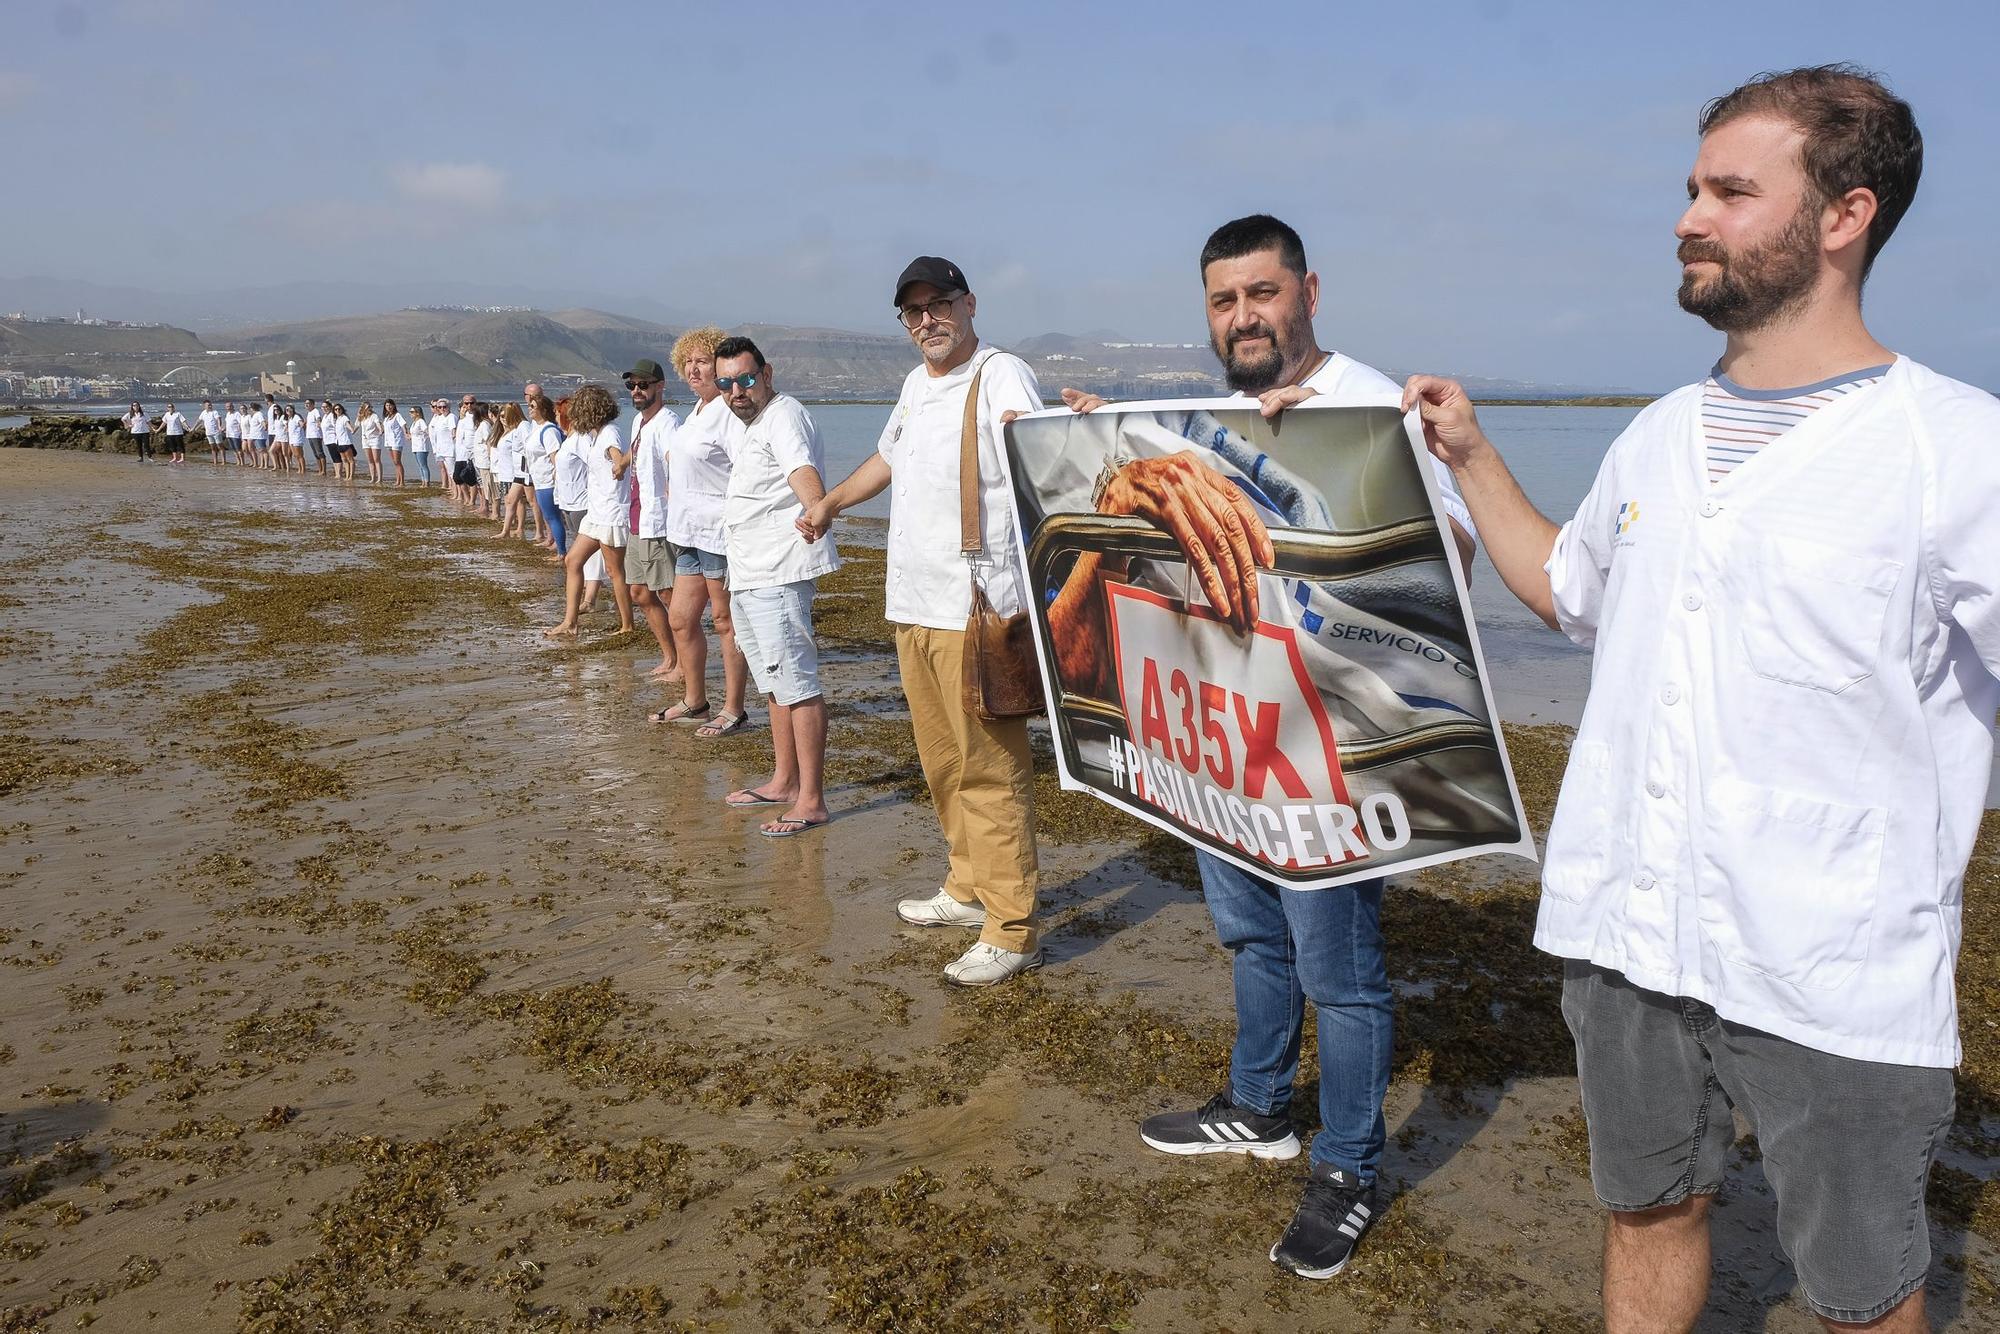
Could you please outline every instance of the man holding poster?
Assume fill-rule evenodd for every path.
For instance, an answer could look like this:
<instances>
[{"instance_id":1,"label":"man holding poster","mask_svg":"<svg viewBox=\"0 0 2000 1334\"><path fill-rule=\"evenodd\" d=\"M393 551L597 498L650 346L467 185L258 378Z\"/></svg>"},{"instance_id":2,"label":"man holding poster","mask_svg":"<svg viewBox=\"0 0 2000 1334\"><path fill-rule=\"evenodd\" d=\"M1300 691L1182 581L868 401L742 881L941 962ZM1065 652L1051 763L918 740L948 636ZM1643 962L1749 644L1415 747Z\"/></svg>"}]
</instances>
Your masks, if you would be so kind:
<instances>
[{"instance_id":1,"label":"man holding poster","mask_svg":"<svg viewBox=\"0 0 2000 1334\"><path fill-rule=\"evenodd\" d=\"M1318 1007L1321 1121L1302 1203L1271 1259L1306 1278L1338 1274L1372 1221L1391 1051L1392 1002L1379 923L1382 872L1522 843L1523 828L1461 595L1474 535L1447 470L1418 454L1386 377L1316 343L1317 282L1294 230L1260 214L1219 227L1200 256L1212 343L1238 398L1206 407L1108 409L1095 397L1065 390L1072 412L1020 419L1008 437L1035 604L1046 607L1041 641L1058 701L1055 720L1065 784L1086 789L1195 843L1205 898L1233 966L1238 1027L1227 1087L1200 1108L1148 1118L1141 1139L1162 1152L1292 1158L1301 1149L1288 1114L1308 997ZM1301 408L1317 397L1351 406Z\"/></svg>"},{"instance_id":2,"label":"man holding poster","mask_svg":"<svg viewBox=\"0 0 2000 1334\"><path fill-rule=\"evenodd\" d=\"M1712 371L1644 409L1611 447L1575 516L1560 528L1535 510L1482 430L1461 386L1414 376L1405 391L1487 530L1496 570L1527 606L1594 654L1591 686L1549 830L1535 945L1566 960L1562 1010L1574 1039L1595 1191L1609 1212L1603 1264L1604 1323L1610 1331L1692 1329L1710 1290L1709 1210L1733 1150L1735 1107L1750 1120L1776 1200L1776 1233L1807 1302L1828 1328L1928 1331L1926 1178L1954 1119L1954 1068L1961 1054L1954 986L1968 858L1981 824L2000 700L2000 408L1991 395L1894 354L1863 323L1862 285L1916 192L1924 149L1910 107L1865 72L1834 65L1760 76L1706 105L1679 224L1680 306L1727 336Z\"/></svg>"}]
</instances>

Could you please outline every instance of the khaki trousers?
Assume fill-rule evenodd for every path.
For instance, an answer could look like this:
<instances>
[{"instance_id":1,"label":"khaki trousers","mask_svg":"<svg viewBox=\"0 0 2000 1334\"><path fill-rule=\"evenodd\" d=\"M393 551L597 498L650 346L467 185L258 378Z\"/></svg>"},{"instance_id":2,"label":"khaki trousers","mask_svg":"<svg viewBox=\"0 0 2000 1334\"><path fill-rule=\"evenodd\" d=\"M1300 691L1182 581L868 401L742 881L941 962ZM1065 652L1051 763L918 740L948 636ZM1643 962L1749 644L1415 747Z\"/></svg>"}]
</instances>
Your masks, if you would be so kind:
<instances>
[{"instance_id":1,"label":"khaki trousers","mask_svg":"<svg viewBox=\"0 0 2000 1334\"><path fill-rule=\"evenodd\" d=\"M991 723L967 713L960 704L964 632L898 625L895 634L902 685L909 704L918 752L949 850L950 870L942 888L961 903L982 905L988 915L981 941L1019 954L1036 948L1038 932L1033 919L1038 889L1038 860L1034 834L1032 761L1025 718Z\"/></svg>"}]
</instances>

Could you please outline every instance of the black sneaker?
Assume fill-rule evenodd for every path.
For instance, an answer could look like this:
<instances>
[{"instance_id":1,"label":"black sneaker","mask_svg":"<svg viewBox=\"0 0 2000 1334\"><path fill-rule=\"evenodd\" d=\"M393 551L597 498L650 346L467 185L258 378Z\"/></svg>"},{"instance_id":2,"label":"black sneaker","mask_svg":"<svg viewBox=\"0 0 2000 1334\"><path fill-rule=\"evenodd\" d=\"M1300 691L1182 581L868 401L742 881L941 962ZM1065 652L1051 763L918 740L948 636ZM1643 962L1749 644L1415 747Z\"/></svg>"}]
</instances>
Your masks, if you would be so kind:
<instances>
[{"instance_id":1,"label":"black sneaker","mask_svg":"<svg viewBox=\"0 0 2000 1334\"><path fill-rule=\"evenodd\" d=\"M1301 1147L1288 1115L1264 1116L1233 1105L1226 1092L1217 1094L1197 1110L1159 1114L1142 1122L1141 1139L1149 1146L1169 1154L1192 1155L1222 1152L1244 1153L1261 1159L1289 1159L1298 1156Z\"/></svg>"},{"instance_id":2,"label":"black sneaker","mask_svg":"<svg viewBox=\"0 0 2000 1334\"><path fill-rule=\"evenodd\" d=\"M1374 1186L1362 1184L1355 1175L1328 1164L1313 1165L1301 1203L1290 1225L1269 1255L1279 1265L1309 1280L1331 1278L1345 1268L1362 1236L1375 1220Z\"/></svg>"}]
</instances>

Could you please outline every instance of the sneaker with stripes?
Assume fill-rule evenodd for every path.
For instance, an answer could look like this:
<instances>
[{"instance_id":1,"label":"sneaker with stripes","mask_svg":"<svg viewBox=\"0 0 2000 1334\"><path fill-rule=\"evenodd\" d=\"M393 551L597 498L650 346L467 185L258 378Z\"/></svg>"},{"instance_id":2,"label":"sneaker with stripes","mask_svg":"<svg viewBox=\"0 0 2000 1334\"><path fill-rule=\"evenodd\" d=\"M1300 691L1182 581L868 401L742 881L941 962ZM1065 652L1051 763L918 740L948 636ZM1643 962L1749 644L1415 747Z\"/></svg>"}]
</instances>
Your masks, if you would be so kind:
<instances>
[{"instance_id":1,"label":"sneaker with stripes","mask_svg":"<svg viewBox=\"0 0 2000 1334\"><path fill-rule=\"evenodd\" d=\"M1287 1114L1267 1116L1233 1105L1226 1092L1217 1094L1196 1110L1160 1114L1146 1119L1141 1126L1141 1139L1149 1146L1169 1154L1190 1155L1224 1152L1244 1153L1262 1159L1288 1159L1298 1156L1301 1147Z\"/></svg>"},{"instance_id":2,"label":"sneaker with stripes","mask_svg":"<svg viewBox=\"0 0 2000 1334\"><path fill-rule=\"evenodd\" d=\"M1356 1175L1328 1164L1313 1164L1297 1214L1269 1255L1274 1262L1307 1279L1327 1279L1339 1273L1348 1263L1361 1237L1376 1219L1373 1184L1363 1184Z\"/></svg>"}]
</instances>

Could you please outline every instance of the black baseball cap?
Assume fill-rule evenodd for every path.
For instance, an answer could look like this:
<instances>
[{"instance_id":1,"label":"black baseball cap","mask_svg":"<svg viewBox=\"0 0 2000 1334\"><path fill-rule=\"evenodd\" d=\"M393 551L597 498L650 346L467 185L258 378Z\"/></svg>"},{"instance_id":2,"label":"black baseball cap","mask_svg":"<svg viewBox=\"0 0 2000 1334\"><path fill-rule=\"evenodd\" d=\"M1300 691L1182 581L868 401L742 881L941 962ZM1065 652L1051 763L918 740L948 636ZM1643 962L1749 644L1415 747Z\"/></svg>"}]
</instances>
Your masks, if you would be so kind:
<instances>
[{"instance_id":1,"label":"black baseball cap","mask_svg":"<svg viewBox=\"0 0 2000 1334\"><path fill-rule=\"evenodd\" d=\"M664 381L666 377L663 369L657 361L650 359L638 359L632 368L623 374L624 380L641 379L657 382Z\"/></svg>"},{"instance_id":2,"label":"black baseball cap","mask_svg":"<svg viewBox=\"0 0 2000 1334\"><path fill-rule=\"evenodd\" d=\"M942 293L970 292L970 286L958 266L938 256L920 256L908 264L897 281L893 304L900 306L906 288L917 283L926 283L936 288Z\"/></svg>"}]
</instances>

